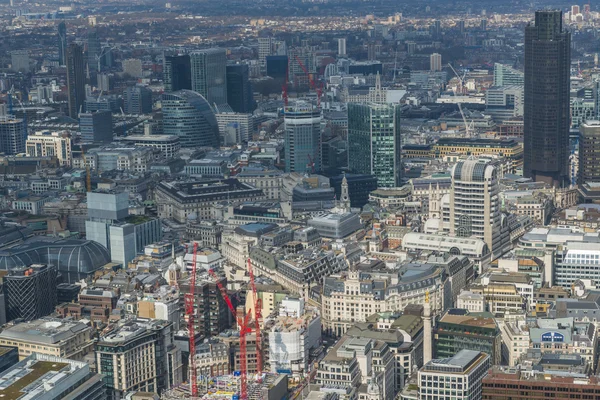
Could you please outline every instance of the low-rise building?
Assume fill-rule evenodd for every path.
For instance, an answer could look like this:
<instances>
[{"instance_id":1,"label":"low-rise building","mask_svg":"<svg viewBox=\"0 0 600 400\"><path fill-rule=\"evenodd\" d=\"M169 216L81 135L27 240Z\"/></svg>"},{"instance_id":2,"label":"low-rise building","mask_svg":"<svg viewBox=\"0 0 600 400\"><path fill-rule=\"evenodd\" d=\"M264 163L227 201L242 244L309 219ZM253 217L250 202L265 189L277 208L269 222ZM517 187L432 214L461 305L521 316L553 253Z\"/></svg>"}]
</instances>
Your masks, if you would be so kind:
<instances>
[{"instance_id":1,"label":"low-rise building","mask_svg":"<svg viewBox=\"0 0 600 400\"><path fill-rule=\"evenodd\" d=\"M65 166L70 166L72 162L72 141L70 133L66 131L57 131L53 132L45 131L37 131L32 135L28 135L26 142L26 152L29 157L42 157L49 156L56 157L59 161L60 165Z\"/></svg>"},{"instance_id":2,"label":"low-rise building","mask_svg":"<svg viewBox=\"0 0 600 400\"><path fill-rule=\"evenodd\" d=\"M463 289L457 298L456 304L456 308L468 310L471 313L481 313L486 311L486 305L484 296L481 294L470 292L472 291L464 290Z\"/></svg>"}]
</instances>

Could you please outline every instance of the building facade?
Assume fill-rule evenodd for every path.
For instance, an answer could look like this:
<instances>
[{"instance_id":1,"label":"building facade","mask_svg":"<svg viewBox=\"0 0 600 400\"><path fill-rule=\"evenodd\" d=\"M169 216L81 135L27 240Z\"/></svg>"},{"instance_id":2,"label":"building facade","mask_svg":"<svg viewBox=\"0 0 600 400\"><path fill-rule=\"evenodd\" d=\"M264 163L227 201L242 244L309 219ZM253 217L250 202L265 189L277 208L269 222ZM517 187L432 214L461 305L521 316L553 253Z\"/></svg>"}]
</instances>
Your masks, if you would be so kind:
<instances>
[{"instance_id":1,"label":"building facade","mask_svg":"<svg viewBox=\"0 0 600 400\"><path fill-rule=\"evenodd\" d=\"M227 58L226 53L226 49L222 48L210 48L212 49L200 50L190 53L191 79L192 90L202 95L212 107L213 104L220 105L227 104L227 90L226 67Z\"/></svg>"},{"instance_id":2,"label":"building facade","mask_svg":"<svg viewBox=\"0 0 600 400\"><path fill-rule=\"evenodd\" d=\"M28 156L35 157L44 157L48 156L57 158L62 166L71 166L72 162L72 141L71 136L67 131L57 132L36 131L33 135L28 135L26 143L26 152Z\"/></svg>"},{"instance_id":3,"label":"building facade","mask_svg":"<svg viewBox=\"0 0 600 400\"><path fill-rule=\"evenodd\" d=\"M68 99L68 116L74 119L77 119L85 100L85 74L83 54L83 50L79 45L72 43L67 48L66 55L67 77Z\"/></svg>"},{"instance_id":4,"label":"building facade","mask_svg":"<svg viewBox=\"0 0 600 400\"><path fill-rule=\"evenodd\" d=\"M286 108L284 113L285 137L285 168L286 172L298 172L302 173L307 172L320 171L321 167L321 117L320 110L313 108L313 106L307 103L297 103L295 106Z\"/></svg>"}]
</instances>

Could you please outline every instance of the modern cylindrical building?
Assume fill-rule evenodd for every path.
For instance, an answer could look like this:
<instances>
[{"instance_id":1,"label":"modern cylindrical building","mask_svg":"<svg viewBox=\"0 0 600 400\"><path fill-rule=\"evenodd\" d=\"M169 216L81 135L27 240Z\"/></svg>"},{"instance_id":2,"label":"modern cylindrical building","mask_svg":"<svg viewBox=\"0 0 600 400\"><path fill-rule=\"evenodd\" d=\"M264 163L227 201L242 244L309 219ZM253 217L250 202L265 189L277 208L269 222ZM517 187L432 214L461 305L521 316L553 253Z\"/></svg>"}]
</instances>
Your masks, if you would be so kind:
<instances>
[{"instance_id":1,"label":"modern cylindrical building","mask_svg":"<svg viewBox=\"0 0 600 400\"><path fill-rule=\"evenodd\" d=\"M285 164L286 172L313 172L320 171L321 167L321 115L320 110L305 102L298 102L294 106L286 107L284 114L285 136Z\"/></svg>"}]
</instances>

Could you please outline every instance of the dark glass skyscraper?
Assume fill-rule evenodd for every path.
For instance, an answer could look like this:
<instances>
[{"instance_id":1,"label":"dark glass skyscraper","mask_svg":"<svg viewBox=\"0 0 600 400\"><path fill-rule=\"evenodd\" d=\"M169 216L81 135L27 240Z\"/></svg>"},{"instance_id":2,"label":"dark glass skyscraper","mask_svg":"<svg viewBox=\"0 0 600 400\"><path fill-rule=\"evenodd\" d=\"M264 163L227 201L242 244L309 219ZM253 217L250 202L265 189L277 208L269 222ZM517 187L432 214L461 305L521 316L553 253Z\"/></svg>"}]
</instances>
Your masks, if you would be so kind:
<instances>
[{"instance_id":1,"label":"dark glass skyscraper","mask_svg":"<svg viewBox=\"0 0 600 400\"><path fill-rule=\"evenodd\" d=\"M563 18L562 11L537 11L535 17L535 25L530 25L525 28L525 82L524 105L524 175L538 181L543 181L557 186L568 182L570 107L570 49L571 35L563 29L562 22Z\"/></svg>"},{"instance_id":2,"label":"dark glass skyscraper","mask_svg":"<svg viewBox=\"0 0 600 400\"><path fill-rule=\"evenodd\" d=\"M61 22L58 26L57 30L58 50L58 55L59 65L65 65L66 63L67 38L66 26L65 22Z\"/></svg>"},{"instance_id":3,"label":"dark glass skyscraper","mask_svg":"<svg viewBox=\"0 0 600 400\"><path fill-rule=\"evenodd\" d=\"M402 174L401 159L400 106L383 103L349 103L348 108L348 140L349 148L348 152L349 160L348 165L351 172L359 174L375 175L379 187L399 187Z\"/></svg>"},{"instance_id":4,"label":"dark glass skyscraper","mask_svg":"<svg viewBox=\"0 0 600 400\"><path fill-rule=\"evenodd\" d=\"M87 51L89 70L94 71L99 70L100 65L101 61L100 59L101 51L101 46L100 41L95 30L93 30L88 33L88 53Z\"/></svg>"},{"instance_id":5,"label":"dark glass skyscraper","mask_svg":"<svg viewBox=\"0 0 600 400\"><path fill-rule=\"evenodd\" d=\"M211 106L227 104L226 69L227 56L225 48L212 48L208 49L195 51L190 54L191 68L191 76L192 90L204 96Z\"/></svg>"},{"instance_id":6,"label":"dark glass skyscraper","mask_svg":"<svg viewBox=\"0 0 600 400\"><path fill-rule=\"evenodd\" d=\"M66 57L67 75L68 97L68 115L72 118L77 119L80 108L83 106L85 99L85 74L83 54L81 47L73 42L72 44L67 47Z\"/></svg>"},{"instance_id":7,"label":"dark glass skyscraper","mask_svg":"<svg viewBox=\"0 0 600 400\"><path fill-rule=\"evenodd\" d=\"M164 56L163 73L163 77L165 92L168 92L182 90L192 90L191 77L190 55L176 55L174 56Z\"/></svg>"},{"instance_id":8,"label":"dark glass skyscraper","mask_svg":"<svg viewBox=\"0 0 600 400\"><path fill-rule=\"evenodd\" d=\"M233 110L233 111L241 113L251 113L253 110L253 99L251 85L249 79L249 69L247 64L237 64L233 65L227 65L226 69L227 91L227 95L228 103Z\"/></svg>"}]
</instances>

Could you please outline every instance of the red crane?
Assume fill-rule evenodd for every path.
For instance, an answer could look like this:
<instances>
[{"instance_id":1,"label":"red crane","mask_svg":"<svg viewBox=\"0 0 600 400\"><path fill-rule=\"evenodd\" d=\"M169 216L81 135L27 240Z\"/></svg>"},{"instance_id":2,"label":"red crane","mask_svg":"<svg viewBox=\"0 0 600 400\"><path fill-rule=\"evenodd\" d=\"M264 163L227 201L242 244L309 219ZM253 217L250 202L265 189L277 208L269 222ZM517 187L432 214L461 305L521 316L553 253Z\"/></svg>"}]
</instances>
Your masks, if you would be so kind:
<instances>
[{"instance_id":1,"label":"red crane","mask_svg":"<svg viewBox=\"0 0 600 400\"><path fill-rule=\"evenodd\" d=\"M285 80L283 83L282 88L282 95L284 103L284 107L288 107L288 90L289 72L289 57L288 59L288 65L286 69L286 73Z\"/></svg>"},{"instance_id":2,"label":"red crane","mask_svg":"<svg viewBox=\"0 0 600 400\"><path fill-rule=\"evenodd\" d=\"M253 294L254 304L254 319L256 340L257 354L257 374L260 380L261 379L263 366L263 362L262 341L260 323L262 319L262 300L258 297L256 288L255 283L253 269L250 257L247 262L251 288Z\"/></svg>"},{"instance_id":3,"label":"red crane","mask_svg":"<svg viewBox=\"0 0 600 400\"><path fill-rule=\"evenodd\" d=\"M247 343L246 336L251 330L249 327L249 318L250 314L247 314L244 318L236 316L238 315L228 295L226 288L221 283L219 278L214 271L211 268L208 272L215 281L218 288L232 315L240 327L239 336L240 334L240 375L241 381L240 400L247 400Z\"/></svg>"},{"instance_id":4,"label":"red crane","mask_svg":"<svg viewBox=\"0 0 600 400\"><path fill-rule=\"evenodd\" d=\"M195 354L195 342L194 309L195 297L196 275L196 264L198 243L194 242L193 248L192 269L189 292L184 295L185 312L188 317L189 350L190 352L190 388L192 397L197 397L198 393L197 380L197 374Z\"/></svg>"},{"instance_id":5,"label":"red crane","mask_svg":"<svg viewBox=\"0 0 600 400\"><path fill-rule=\"evenodd\" d=\"M297 55L295 55L295 58L301 68L307 77L308 77L311 88L316 91L317 95L317 106L319 107L321 102L322 88L317 86L314 80L308 70Z\"/></svg>"}]
</instances>

